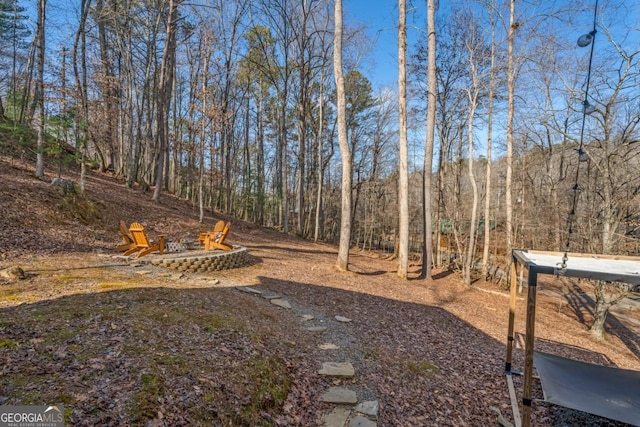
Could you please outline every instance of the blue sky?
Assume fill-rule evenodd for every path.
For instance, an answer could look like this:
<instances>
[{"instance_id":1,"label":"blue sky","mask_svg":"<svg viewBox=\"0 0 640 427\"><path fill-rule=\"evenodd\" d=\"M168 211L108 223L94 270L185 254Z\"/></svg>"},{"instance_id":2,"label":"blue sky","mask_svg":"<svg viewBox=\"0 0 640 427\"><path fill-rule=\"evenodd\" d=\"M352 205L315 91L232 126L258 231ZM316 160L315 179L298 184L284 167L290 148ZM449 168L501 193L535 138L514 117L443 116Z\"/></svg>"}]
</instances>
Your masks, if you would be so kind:
<instances>
[{"instance_id":1,"label":"blue sky","mask_svg":"<svg viewBox=\"0 0 640 427\"><path fill-rule=\"evenodd\" d=\"M344 25L360 25L365 27L367 35L372 42L369 55L361 64L360 69L372 82L375 90L385 87L397 87L397 29L398 15L397 0L343 0ZM637 28L640 23L640 0L599 0L599 17L599 21L615 30L616 24L620 25L624 21ZM593 9L596 0L577 1L573 0L552 0L558 9L574 3L575 14L570 23L566 23L562 37L577 37L583 32L589 31L593 17ZM426 0L408 0L407 8L408 42L408 54L412 52L416 42L426 28ZM438 15L445 13L445 9L456 6L455 2L440 1ZM535 2L531 2L526 7L536 9ZM619 9L612 8L615 3L621 5ZM523 6L519 6L516 11L522 13ZM541 2L539 6L546 7L551 6Z\"/></svg>"},{"instance_id":2,"label":"blue sky","mask_svg":"<svg viewBox=\"0 0 640 427\"><path fill-rule=\"evenodd\" d=\"M345 25L351 25L358 23L366 27L366 33L374 43L371 47L371 52L362 65L362 72L369 77L372 82L374 90L384 87L397 87L397 35L398 13L397 1L391 0L343 0L343 9ZM424 31L426 24L424 11L425 7L425 0L419 0L407 5L408 47L409 53L419 36L419 31Z\"/></svg>"}]
</instances>

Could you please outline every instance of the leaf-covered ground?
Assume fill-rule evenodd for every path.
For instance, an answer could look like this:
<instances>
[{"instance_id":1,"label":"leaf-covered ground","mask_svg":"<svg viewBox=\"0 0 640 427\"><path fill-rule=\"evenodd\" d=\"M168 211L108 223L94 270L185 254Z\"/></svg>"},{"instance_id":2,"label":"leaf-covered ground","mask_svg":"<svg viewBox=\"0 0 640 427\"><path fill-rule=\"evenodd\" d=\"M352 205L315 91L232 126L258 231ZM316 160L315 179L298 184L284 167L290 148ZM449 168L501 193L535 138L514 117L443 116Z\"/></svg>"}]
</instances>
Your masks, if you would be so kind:
<instances>
[{"instance_id":1,"label":"leaf-covered ground","mask_svg":"<svg viewBox=\"0 0 640 427\"><path fill-rule=\"evenodd\" d=\"M350 273L335 270L336 247L313 243L209 212L204 226L198 223L198 209L187 202L166 196L159 205L150 202L150 194L128 188L111 176L93 174L89 177L86 198L64 196L48 184L34 179L30 169L14 160L0 159L0 268L19 265L29 274L26 280L0 282L0 404L64 404L69 425L201 425L206 426L319 425L331 407L319 398L330 386L341 385L356 391L361 399L380 401L379 426L484 426L496 424L495 406L510 419L510 404L503 371L507 328L508 297L496 284L478 282L472 287L463 286L456 274L440 270L432 282L413 279L405 282L395 277L396 262L384 254L352 252ZM610 362L625 368L640 369L637 322L639 311L629 304L609 319L607 340L597 341L586 332L590 313L589 289L545 283L539 297L536 347L596 362ZM199 230L223 218L233 221L229 242L250 248L251 265L216 273L181 275L161 268L135 267L111 256L119 241L118 220L143 222L150 235L165 234L168 239L195 238ZM536 402L534 426L621 425ZM350 380L330 380L316 373L325 361L350 361L357 374ZM237 291L238 284L279 293L293 305L291 310L281 309L260 296ZM517 331L523 333L524 301L519 298ZM338 350L323 350L318 346L329 341L339 346ZM307 326L327 326L327 332L310 333ZM335 321L336 314L354 320L348 324ZM516 365L521 365L521 353L516 352ZM315 316L304 322L303 314Z\"/></svg>"}]
</instances>

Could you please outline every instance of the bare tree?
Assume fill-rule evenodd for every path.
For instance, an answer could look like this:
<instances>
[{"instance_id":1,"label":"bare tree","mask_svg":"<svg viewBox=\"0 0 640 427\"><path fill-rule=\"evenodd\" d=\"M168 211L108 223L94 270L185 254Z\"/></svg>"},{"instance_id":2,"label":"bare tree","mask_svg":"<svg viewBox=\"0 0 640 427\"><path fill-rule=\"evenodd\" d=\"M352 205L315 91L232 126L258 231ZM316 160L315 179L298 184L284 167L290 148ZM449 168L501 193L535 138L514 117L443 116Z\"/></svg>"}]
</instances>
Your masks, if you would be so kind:
<instances>
[{"instance_id":1,"label":"bare tree","mask_svg":"<svg viewBox=\"0 0 640 427\"><path fill-rule=\"evenodd\" d=\"M487 156L485 186L484 221L484 237L481 273L483 278L487 277L488 272L490 241L492 192L492 149L493 127L493 115L494 95L496 75L495 64L495 44L495 7L492 7L490 11L491 45L490 62L490 67L487 120Z\"/></svg>"},{"instance_id":2,"label":"bare tree","mask_svg":"<svg viewBox=\"0 0 640 427\"><path fill-rule=\"evenodd\" d=\"M165 151L169 143L169 118L172 89L173 87L173 75L175 67L176 45L176 39L178 8L182 0L169 0L169 9L166 27L166 36L159 80L159 90L157 114L157 143L155 188L152 198L155 202L159 202L161 193L163 188L163 184L165 161Z\"/></svg>"},{"instance_id":3,"label":"bare tree","mask_svg":"<svg viewBox=\"0 0 640 427\"><path fill-rule=\"evenodd\" d=\"M406 85L406 0L399 0L398 43L398 71L399 75L398 80L399 102L399 167L398 190L399 220L398 255L398 268L397 275L406 280L408 268L409 232L408 178L408 154L407 131L407 110Z\"/></svg>"},{"instance_id":4,"label":"bare tree","mask_svg":"<svg viewBox=\"0 0 640 427\"><path fill-rule=\"evenodd\" d=\"M349 260L349 253L351 234L351 155L347 136L346 115L345 87L342 62L343 34L343 21L342 0L335 0L334 11L335 32L334 39L334 74L336 86L337 104L338 135L342 164L342 183L340 241L337 263L337 267L344 271L348 270Z\"/></svg>"},{"instance_id":5,"label":"bare tree","mask_svg":"<svg viewBox=\"0 0 640 427\"><path fill-rule=\"evenodd\" d=\"M421 277L431 279L433 274L431 274L433 259L432 234L432 173L435 130L437 85L436 66L436 53L435 0L427 0L427 26L428 50L427 54L428 82L427 115L425 150L423 173L423 217L424 225L422 266Z\"/></svg>"},{"instance_id":6,"label":"bare tree","mask_svg":"<svg viewBox=\"0 0 640 427\"><path fill-rule=\"evenodd\" d=\"M506 264L510 266L511 260L511 253L513 246L512 240L513 232L513 216L512 189L514 130L513 121L514 123L515 87L515 64L514 41L515 32L518 25L515 20L515 0L509 0L510 14L508 36L508 48L507 59L508 63L507 78L508 105L507 106L507 136L506 171L505 189L506 227Z\"/></svg>"},{"instance_id":7,"label":"bare tree","mask_svg":"<svg viewBox=\"0 0 640 427\"><path fill-rule=\"evenodd\" d=\"M466 257L465 259L463 280L466 285L471 285L471 271L474 264L476 228L477 223L478 189L473 167L474 165L473 153L474 147L474 125L475 113L479 100L481 88L480 71L483 52L482 52L478 42L476 23L470 20L471 27L466 44L469 56L469 68L471 79L471 83L467 91L469 112L468 110L467 129L468 151L469 155L467 161L469 181L472 189L472 200L469 231L469 237Z\"/></svg>"},{"instance_id":8,"label":"bare tree","mask_svg":"<svg viewBox=\"0 0 640 427\"><path fill-rule=\"evenodd\" d=\"M35 38L37 45L37 67L36 90L35 100L39 108L37 143L37 153L35 174L40 180L44 179L44 160L46 112L44 98L44 79L45 57L45 39L46 8L47 0L38 0L38 12L36 36Z\"/></svg>"},{"instance_id":9,"label":"bare tree","mask_svg":"<svg viewBox=\"0 0 640 427\"><path fill-rule=\"evenodd\" d=\"M85 28L91 0L81 0L81 15L79 25L74 39L73 52L72 54L74 74L76 82L77 94L77 98L80 102L81 112L75 119L80 121L76 124L77 133L76 140L80 142L75 146L81 150L81 172L80 185L81 191L84 191L86 168L86 156L88 145L88 124L89 118L88 95L88 83L86 53L86 33ZM80 56L80 70L78 67L78 53ZM80 53L77 52L80 48Z\"/></svg>"}]
</instances>

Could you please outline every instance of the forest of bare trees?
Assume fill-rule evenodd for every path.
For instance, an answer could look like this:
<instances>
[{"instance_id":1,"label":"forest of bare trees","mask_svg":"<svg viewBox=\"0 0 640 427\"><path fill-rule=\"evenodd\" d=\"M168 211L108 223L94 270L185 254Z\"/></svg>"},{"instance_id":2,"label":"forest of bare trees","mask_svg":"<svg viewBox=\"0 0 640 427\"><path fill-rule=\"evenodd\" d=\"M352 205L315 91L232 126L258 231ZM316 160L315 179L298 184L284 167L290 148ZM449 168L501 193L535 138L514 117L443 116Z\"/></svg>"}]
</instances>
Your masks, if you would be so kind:
<instances>
[{"instance_id":1,"label":"forest of bare trees","mask_svg":"<svg viewBox=\"0 0 640 427\"><path fill-rule=\"evenodd\" d=\"M39 0L32 10L19 0L0 0L0 115L15 129L30 127L37 131L38 175L62 173L70 162L112 173L159 203L166 192L191 201L201 212L217 211L303 237L337 243L342 235L352 247L398 251L398 237L404 237L411 259L419 259L421 250L437 265L455 263L469 282L472 269L481 264L485 274L514 247L563 251L568 240L574 252L640 254L640 31L630 2L615 0L599 2L593 52L575 45L578 36L590 32L595 5L575 1L518 3L514 1L428 2L435 15L427 33L427 19L401 1L395 10L408 15L414 24L405 28L400 14L398 37L406 37L407 28L415 33L404 62L402 38L397 47L406 76L397 87L375 89L361 64L370 51L370 35L341 1L311 0L206 0L198 3L179 0ZM62 9L73 28L51 27L47 14ZM404 242L400 242L399 275L407 276ZM431 130L427 133L427 108L431 105ZM42 153L58 160L44 165ZM432 64L429 68L429 49L435 50ZM584 93L590 67L588 99ZM430 236L432 245L423 246L425 236ZM349 257L338 262L346 270Z\"/></svg>"}]
</instances>

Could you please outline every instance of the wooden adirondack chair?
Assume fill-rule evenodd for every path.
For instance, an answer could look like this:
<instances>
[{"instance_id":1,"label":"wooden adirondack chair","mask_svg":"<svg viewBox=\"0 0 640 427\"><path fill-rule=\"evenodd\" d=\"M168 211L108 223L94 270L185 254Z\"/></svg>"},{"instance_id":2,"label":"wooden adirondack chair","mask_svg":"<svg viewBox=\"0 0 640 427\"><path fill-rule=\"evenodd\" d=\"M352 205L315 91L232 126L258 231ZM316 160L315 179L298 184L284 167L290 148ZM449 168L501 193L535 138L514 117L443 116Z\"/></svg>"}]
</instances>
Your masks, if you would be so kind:
<instances>
[{"instance_id":1,"label":"wooden adirondack chair","mask_svg":"<svg viewBox=\"0 0 640 427\"><path fill-rule=\"evenodd\" d=\"M136 248L136 246L128 230L124 221L120 219L119 227L122 237L123 243L115 248L117 252L125 252L131 249Z\"/></svg>"},{"instance_id":2,"label":"wooden adirondack chair","mask_svg":"<svg viewBox=\"0 0 640 427\"><path fill-rule=\"evenodd\" d=\"M222 220L219 220L214 227L212 231L210 231L200 232L198 239L201 245L205 245L205 241L207 240L209 234L218 235L218 234L223 232L226 223Z\"/></svg>"},{"instance_id":3,"label":"wooden adirondack chair","mask_svg":"<svg viewBox=\"0 0 640 427\"><path fill-rule=\"evenodd\" d=\"M207 233L206 237L204 242L206 250L219 249L227 251L230 251L234 248L230 245L224 243L225 240L230 230L230 222L225 222L222 231L215 233Z\"/></svg>"},{"instance_id":4,"label":"wooden adirondack chair","mask_svg":"<svg viewBox=\"0 0 640 427\"><path fill-rule=\"evenodd\" d=\"M158 236L158 242L152 245L150 243L147 237L143 226L138 223L132 223L129 230L135 246L124 253L125 256L131 255L138 252L138 258L157 251L161 254L163 254L165 249L165 242L164 235Z\"/></svg>"}]
</instances>

